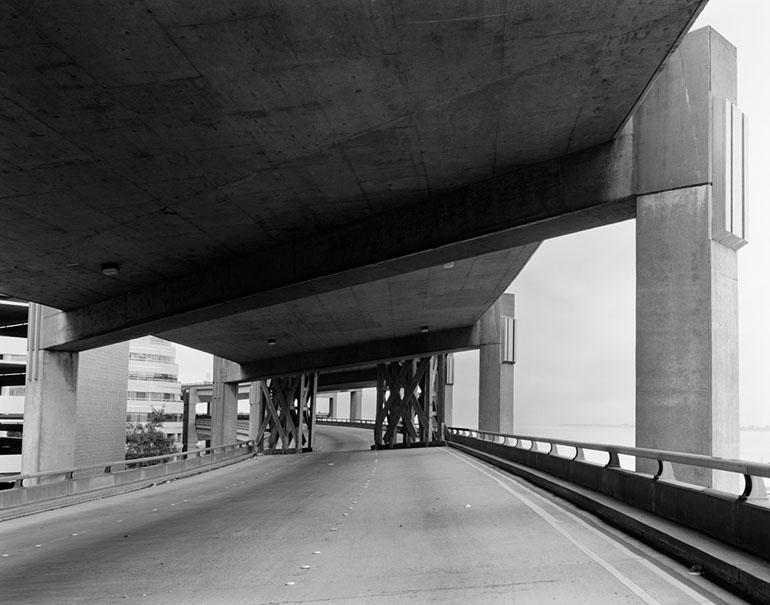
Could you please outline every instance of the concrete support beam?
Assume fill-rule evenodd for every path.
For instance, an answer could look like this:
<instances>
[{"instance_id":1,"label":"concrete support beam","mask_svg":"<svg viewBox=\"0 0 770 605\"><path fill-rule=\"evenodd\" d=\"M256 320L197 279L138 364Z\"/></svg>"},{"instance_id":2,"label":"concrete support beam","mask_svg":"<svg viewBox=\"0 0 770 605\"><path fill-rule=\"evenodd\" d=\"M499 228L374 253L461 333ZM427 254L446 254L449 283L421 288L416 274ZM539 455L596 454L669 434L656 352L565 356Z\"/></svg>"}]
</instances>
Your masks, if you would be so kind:
<instances>
[{"instance_id":1,"label":"concrete support beam","mask_svg":"<svg viewBox=\"0 0 770 605\"><path fill-rule=\"evenodd\" d=\"M332 291L517 246L534 245L545 239L632 218L635 212L633 137L625 130L608 143L520 169L454 191L436 195L353 224L302 240L293 241L213 267L50 317L43 348L59 350L82 350L152 333L163 332L257 308L284 303L313 294Z\"/></svg>"},{"instance_id":2,"label":"concrete support beam","mask_svg":"<svg viewBox=\"0 0 770 605\"><path fill-rule=\"evenodd\" d=\"M198 437L196 429L196 406L200 401L197 389L184 388L182 393L183 409L183 450L188 451L196 449L198 441Z\"/></svg>"},{"instance_id":3,"label":"concrete support beam","mask_svg":"<svg viewBox=\"0 0 770 605\"><path fill-rule=\"evenodd\" d=\"M263 391L261 381L254 381L250 383L249 396L249 406L250 410L249 419L249 439L254 440L257 438L259 426L263 415Z\"/></svg>"},{"instance_id":4,"label":"concrete support beam","mask_svg":"<svg viewBox=\"0 0 770 605\"><path fill-rule=\"evenodd\" d=\"M211 407L211 446L233 443L237 442L237 420L238 382L225 382L223 370L225 364L223 359L214 356L213 371L213 389Z\"/></svg>"},{"instance_id":5,"label":"concrete support beam","mask_svg":"<svg viewBox=\"0 0 770 605\"><path fill-rule=\"evenodd\" d=\"M55 311L35 304L30 304L26 392L24 414L24 438L22 444L22 473L31 473L122 459L125 454L126 399L128 367L128 342L81 353L43 351L38 344L43 338L44 316Z\"/></svg>"},{"instance_id":6,"label":"concrete support beam","mask_svg":"<svg viewBox=\"0 0 770 605\"><path fill-rule=\"evenodd\" d=\"M345 370L334 372L326 372L319 374L318 381L318 391L320 393L352 389L375 388L377 381L377 369L375 365L367 368L360 368Z\"/></svg>"},{"instance_id":7,"label":"concrete support beam","mask_svg":"<svg viewBox=\"0 0 770 605\"><path fill-rule=\"evenodd\" d=\"M350 391L350 399L349 420L358 420L362 419L362 415L363 391L361 390Z\"/></svg>"},{"instance_id":8,"label":"concrete support beam","mask_svg":"<svg viewBox=\"0 0 770 605\"><path fill-rule=\"evenodd\" d=\"M287 375L291 372L308 372L369 365L404 359L416 356L427 356L452 352L475 349L481 345L481 329L478 322L472 326L386 340L370 342L357 345L311 351L303 354L262 360L246 364L226 362L223 372L228 382L240 382L277 376Z\"/></svg>"},{"instance_id":9,"label":"concrete support beam","mask_svg":"<svg viewBox=\"0 0 770 605\"><path fill-rule=\"evenodd\" d=\"M515 303L513 294L504 294L484 315L481 320L482 342L479 351L479 406L478 427L482 430L509 433L514 432L514 403L513 398L514 376L514 331Z\"/></svg>"},{"instance_id":10,"label":"concrete support beam","mask_svg":"<svg viewBox=\"0 0 770 605\"><path fill-rule=\"evenodd\" d=\"M708 27L688 35L646 98L635 118L640 187L651 192L638 198L637 211L637 321L636 446L734 458L739 454L737 249L745 243L745 232L742 157L731 154L742 149L742 127L729 129L727 139L721 115L736 101L736 50ZM710 487L733 488L730 478L713 475L709 469L675 468L676 479ZM689 179L693 186L672 188ZM740 113L730 108L730 123ZM642 462L638 470L653 471ZM731 179L733 187L724 187L725 179Z\"/></svg>"},{"instance_id":11,"label":"concrete support beam","mask_svg":"<svg viewBox=\"0 0 770 605\"><path fill-rule=\"evenodd\" d=\"M453 354L446 354L445 371L444 400L444 421L446 426L453 426L453 396L454 374L454 358Z\"/></svg>"},{"instance_id":12,"label":"concrete support beam","mask_svg":"<svg viewBox=\"0 0 770 605\"><path fill-rule=\"evenodd\" d=\"M739 457L737 253L710 239L711 187L704 186L640 197L637 222L637 327L636 446L734 458ZM676 479L715 488L711 470L683 467L675 470Z\"/></svg>"}]
</instances>

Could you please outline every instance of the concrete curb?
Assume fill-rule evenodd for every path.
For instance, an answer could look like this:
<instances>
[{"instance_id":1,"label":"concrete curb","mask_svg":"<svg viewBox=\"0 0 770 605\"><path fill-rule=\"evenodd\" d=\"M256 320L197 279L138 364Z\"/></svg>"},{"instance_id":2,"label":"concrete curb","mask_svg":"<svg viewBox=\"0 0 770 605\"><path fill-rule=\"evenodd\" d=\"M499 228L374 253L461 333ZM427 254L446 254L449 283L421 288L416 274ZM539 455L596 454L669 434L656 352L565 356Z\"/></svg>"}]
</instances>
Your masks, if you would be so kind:
<instances>
[{"instance_id":1,"label":"concrete curb","mask_svg":"<svg viewBox=\"0 0 770 605\"><path fill-rule=\"evenodd\" d=\"M517 476L570 502L658 550L688 566L700 565L707 576L750 602L765 605L770 605L770 562L727 545L705 535L586 488L575 485L542 472L475 449L465 445L447 442L450 446Z\"/></svg>"}]
</instances>

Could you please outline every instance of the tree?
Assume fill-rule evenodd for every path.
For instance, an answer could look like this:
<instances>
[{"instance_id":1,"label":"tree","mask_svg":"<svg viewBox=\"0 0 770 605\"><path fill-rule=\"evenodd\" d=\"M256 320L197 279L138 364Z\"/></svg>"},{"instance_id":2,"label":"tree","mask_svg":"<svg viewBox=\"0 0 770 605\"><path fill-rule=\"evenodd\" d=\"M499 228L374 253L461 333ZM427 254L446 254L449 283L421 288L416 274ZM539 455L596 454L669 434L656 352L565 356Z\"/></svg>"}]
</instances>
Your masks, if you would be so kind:
<instances>
[{"instance_id":1,"label":"tree","mask_svg":"<svg viewBox=\"0 0 770 605\"><path fill-rule=\"evenodd\" d=\"M126 436L126 460L157 456L174 453L176 450L174 437L165 433L161 429L165 415L164 409L156 410L154 407L148 416L148 421L143 424L139 422L133 423L127 423ZM140 463L142 466L155 464L159 462Z\"/></svg>"}]
</instances>

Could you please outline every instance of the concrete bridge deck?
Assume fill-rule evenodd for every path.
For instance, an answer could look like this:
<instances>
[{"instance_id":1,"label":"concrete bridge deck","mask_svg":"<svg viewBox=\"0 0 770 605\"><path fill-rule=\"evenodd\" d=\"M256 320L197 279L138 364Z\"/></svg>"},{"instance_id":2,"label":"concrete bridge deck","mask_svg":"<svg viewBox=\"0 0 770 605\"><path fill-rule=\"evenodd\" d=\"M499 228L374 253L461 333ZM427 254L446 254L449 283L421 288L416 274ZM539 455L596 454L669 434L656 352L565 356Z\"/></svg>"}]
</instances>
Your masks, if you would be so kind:
<instances>
[{"instance_id":1,"label":"concrete bridge deck","mask_svg":"<svg viewBox=\"0 0 770 605\"><path fill-rule=\"evenodd\" d=\"M458 452L442 448L371 452L368 432L344 427L319 427L316 453L291 456L265 456L194 477L119 496L0 523L0 603L141 603L145 604L370 603L644 603L649 604L742 603L702 577L688 575L688 569L563 502Z\"/></svg>"}]
</instances>

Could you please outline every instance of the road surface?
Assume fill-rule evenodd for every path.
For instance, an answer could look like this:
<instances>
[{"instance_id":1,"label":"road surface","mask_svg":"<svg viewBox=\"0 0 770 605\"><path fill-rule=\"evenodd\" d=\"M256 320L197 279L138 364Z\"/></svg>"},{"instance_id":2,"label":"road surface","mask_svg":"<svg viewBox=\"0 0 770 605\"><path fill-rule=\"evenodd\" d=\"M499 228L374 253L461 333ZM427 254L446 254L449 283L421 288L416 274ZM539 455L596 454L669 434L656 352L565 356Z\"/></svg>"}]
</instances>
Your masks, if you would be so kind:
<instances>
[{"instance_id":1,"label":"road surface","mask_svg":"<svg viewBox=\"0 0 770 605\"><path fill-rule=\"evenodd\" d=\"M471 604L642 604L743 603L701 577L690 575L688 568L652 551L566 503L453 450L438 448L371 452L369 431L340 427L318 427L317 452L299 455L261 456L219 470L125 494L0 523L0 604L202 604L333 603L356 604L444 603Z\"/></svg>"}]
</instances>

